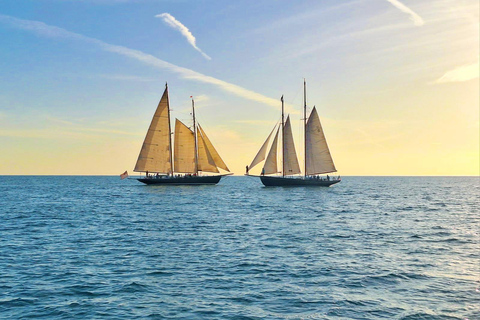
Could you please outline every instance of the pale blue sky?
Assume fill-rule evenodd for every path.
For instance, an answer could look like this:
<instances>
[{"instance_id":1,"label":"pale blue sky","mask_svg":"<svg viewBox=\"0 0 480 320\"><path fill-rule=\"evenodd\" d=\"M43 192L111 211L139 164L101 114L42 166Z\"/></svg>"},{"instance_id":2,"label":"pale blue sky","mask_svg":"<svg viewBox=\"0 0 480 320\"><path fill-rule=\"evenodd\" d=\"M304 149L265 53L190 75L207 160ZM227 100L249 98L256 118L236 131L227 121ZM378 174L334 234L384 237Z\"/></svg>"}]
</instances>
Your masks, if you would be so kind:
<instances>
[{"instance_id":1,"label":"pale blue sky","mask_svg":"<svg viewBox=\"0 0 480 320\"><path fill-rule=\"evenodd\" d=\"M302 104L302 80L307 78L309 106L317 105L337 167L344 174L473 174L478 156L478 110L479 5L477 0L443 0L413 1L379 0L349 1L255 1L57 0L2 0L0 7L0 174L114 174L133 167L148 124L167 80L170 88L172 116L188 121L191 94L197 98L199 120L225 160L238 174L249 163L279 117L279 98L283 93L291 111L299 112ZM183 34L156 15L167 13L189 30L195 41L196 49ZM293 115L292 124L298 140L301 129L300 115ZM422 162L415 170L412 161Z\"/></svg>"}]
</instances>

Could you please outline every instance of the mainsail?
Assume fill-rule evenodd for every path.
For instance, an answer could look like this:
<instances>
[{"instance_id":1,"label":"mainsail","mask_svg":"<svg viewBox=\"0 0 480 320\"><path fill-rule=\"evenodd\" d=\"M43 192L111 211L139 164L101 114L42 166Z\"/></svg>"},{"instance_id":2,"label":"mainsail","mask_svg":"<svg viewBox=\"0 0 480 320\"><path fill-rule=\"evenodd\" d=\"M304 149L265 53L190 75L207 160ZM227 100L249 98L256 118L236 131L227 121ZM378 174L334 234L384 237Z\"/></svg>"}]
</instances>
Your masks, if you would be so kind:
<instances>
[{"instance_id":1,"label":"mainsail","mask_svg":"<svg viewBox=\"0 0 480 320\"><path fill-rule=\"evenodd\" d=\"M147 133L134 169L137 172L147 172L145 171L164 173L171 173L172 169L171 158L170 131L169 116L169 108L168 89L166 88L156 110Z\"/></svg>"},{"instance_id":2,"label":"mainsail","mask_svg":"<svg viewBox=\"0 0 480 320\"><path fill-rule=\"evenodd\" d=\"M175 144L174 155L174 164L175 172L182 173L195 173L195 142L194 133L187 126L177 119L176 118L175 129Z\"/></svg>"},{"instance_id":3,"label":"mainsail","mask_svg":"<svg viewBox=\"0 0 480 320\"><path fill-rule=\"evenodd\" d=\"M310 175L334 172L337 172L331 156L316 108L314 107L311 113L306 126L305 152L306 154L306 175Z\"/></svg>"},{"instance_id":4,"label":"mainsail","mask_svg":"<svg viewBox=\"0 0 480 320\"><path fill-rule=\"evenodd\" d=\"M284 175L290 175L297 174L301 172L298 161L295 148L291 127L289 115L284 125L284 153L283 151L284 159L283 158L284 164L283 166L284 170Z\"/></svg>"},{"instance_id":5,"label":"mainsail","mask_svg":"<svg viewBox=\"0 0 480 320\"><path fill-rule=\"evenodd\" d=\"M263 174L271 174L278 173L277 162L277 151L278 139L280 128L279 126L276 133L272 144L263 168Z\"/></svg>"}]
</instances>

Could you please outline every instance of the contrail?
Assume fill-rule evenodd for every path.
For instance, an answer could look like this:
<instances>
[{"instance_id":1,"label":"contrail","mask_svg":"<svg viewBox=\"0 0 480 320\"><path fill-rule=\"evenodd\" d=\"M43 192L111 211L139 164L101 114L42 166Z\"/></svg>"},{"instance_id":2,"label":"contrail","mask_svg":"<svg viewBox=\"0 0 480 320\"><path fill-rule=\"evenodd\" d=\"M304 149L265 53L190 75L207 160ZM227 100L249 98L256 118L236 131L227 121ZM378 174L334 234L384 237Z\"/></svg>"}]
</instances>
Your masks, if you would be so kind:
<instances>
[{"instance_id":1,"label":"contrail","mask_svg":"<svg viewBox=\"0 0 480 320\"><path fill-rule=\"evenodd\" d=\"M174 17L168 13L163 13L155 16L155 17L160 18L162 18L165 23L169 26L179 31L195 49L203 55L206 59L211 60L211 57L204 53L201 49L197 47L196 43L196 39L187 27L184 25Z\"/></svg>"},{"instance_id":2,"label":"contrail","mask_svg":"<svg viewBox=\"0 0 480 320\"><path fill-rule=\"evenodd\" d=\"M397 0L386 0L389 2L394 6L404 12L410 15L412 20L416 26L421 26L425 24L424 20L416 13L405 5L400 2Z\"/></svg>"},{"instance_id":3,"label":"contrail","mask_svg":"<svg viewBox=\"0 0 480 320\"><path fill-rule=\"evenodd\" d=\"M278 109L280 104L278 99L273 99L258 93L204 74L172 64L140 51L121 46L109 44L100 40L65 30L65 29L49 25L39 21L25 20L5 15L0 14L0 21L14 27L32 32L38 35L50 38L65 39L72 39L92 44L97 46L106 51L116 53L120 55L128 57L148 65L161 69L165 69L178 75L183 78L199 82L211 84L225 91L240 97L265 104L274 107Z\"/></svg>"}]
</instances>

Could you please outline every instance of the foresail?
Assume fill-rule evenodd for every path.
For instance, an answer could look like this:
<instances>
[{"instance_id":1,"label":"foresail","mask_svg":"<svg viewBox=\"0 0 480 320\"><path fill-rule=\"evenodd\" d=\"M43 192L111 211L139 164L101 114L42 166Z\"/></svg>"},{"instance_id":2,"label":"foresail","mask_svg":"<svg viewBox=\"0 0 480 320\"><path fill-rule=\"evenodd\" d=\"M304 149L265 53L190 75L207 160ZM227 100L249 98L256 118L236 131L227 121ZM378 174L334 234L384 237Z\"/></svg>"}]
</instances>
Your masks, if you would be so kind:
<instances>
[{"instance_id":1,"label":"foresail","mask_svg":"<svg viewBox=\"0 0 480 320\"><path fill-rule=\"evenodd\" d=\"M309 175L319 174L332 172L336 172L336 169L328 147L327 143L316 108L314 107L311 113L306 126L306 143L305 148L306 152L306 174Z\"/></svg>"},{"instance_id":2,"label":"foresail","mask_svg":"<svg viewBox=\"0 0 480 320\"><path fill-rule=\"evenodd\" d=\"M284 126L284 157L283 162L284 160L284 171L285 169L284 175L291 175L301 173L300 169L299 164L297 157L293 138L289 116L288 116Z\"/></svg>"},{"instance_id":3,"label":"foresail","mask_svg":"<svg viewBox=\"0 0 480 320\"><path fill-rule=\"evenodd\" d=\"M198 155L198 169L199 171L208 172L219 173L219 171L214 161L212 156L209 151L204 140L201 133L197 130Z\"/></svg>"},{"instance_id":4,"label":"foresail","mask_svg":"<svg viewBox=\"0 0 480 320\"><path fill-rule=\"evenodd\" d=\"M168 108L169 108L168 91L169 90L165 89L151 122L145 138L138 158L135 166L134 171L139 172L147 172L145 171L164 173L171 173L170 136Z\"/></svg>"},{"instance_id":5,"label":"foresail","mask_svg":"<svg viewBox=\"0 0 480 320\"><path fill-rule=\"evenodd\" d=\"M174 160L174 171L180 173L195 173L195 143L194 134L187 126L177 119L175 125Z\"/></svg>"},{"instance_id":6,"label":"foresail","mask_svg":"<svg viewBox=\"0 0 480 320\"><path fill-rule=\"evenodd\" d=\"M279 126L276 133L266 160L264 166L263 170L263 174L271 174L278 173L277 162L277 153L278 137L280 128Z\"/></svg>"},{"instance_id":7,"label":"foresail","mask_svg":"<svg viewBox=\"0 0 480 320\"><path fill-rule=\"evenodd\" d=\"M248 168L250 170L259 163L265 159L266 152L268 144L269 141L274 131L275 131L276 125L275 125L262 146L255 157L252 162Z\"/></svg>"},{"instance_id":8,"label":"foresail","mask_svg":"<svg viewBox=\"0 0 480 320\"><path fill-rule=\"evenodd\" d=\"M205 143L205 146L207 150L210 154L214 162L216 167L220 168L226 171L230 171L225 163L220 156L207 136L199 124L198 128L203 139Z\"/></svg>"}]
</instances>

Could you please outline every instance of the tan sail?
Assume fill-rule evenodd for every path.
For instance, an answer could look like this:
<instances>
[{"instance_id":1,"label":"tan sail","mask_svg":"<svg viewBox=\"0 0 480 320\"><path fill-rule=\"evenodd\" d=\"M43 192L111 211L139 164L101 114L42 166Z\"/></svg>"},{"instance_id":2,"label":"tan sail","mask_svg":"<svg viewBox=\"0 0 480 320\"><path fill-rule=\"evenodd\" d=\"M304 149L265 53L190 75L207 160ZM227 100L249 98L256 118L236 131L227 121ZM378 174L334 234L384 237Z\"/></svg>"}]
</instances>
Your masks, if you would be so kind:
<instances>
[{"instance_id":1,"label":"tan sail","mask_svg":"<svg viewBox=\"0 0 480 320\"><path fill-rule=\"evenodd\" d=\"M172 168L171 157L169 114L169 106L168 91L166 88L158 105L148 130L138 158L135 166L134 171L139 172L148 172L171 173Z\"/></svg>"},{"instance_id":2,"label":"tan sail","mask_svg":"<svg viewBox=\"0 0 480 320\"><path fill-rule=\"evenodd\" d=\"M217 167L229 172L230 171L225 163L220 156L207 136L199 124L198 128L203 139L205 143L206 148L210 154L216 166Z\"/></svg>"},{"instance_id":3,"label":"tan sail","mask_svg":"<svg viewBox=\"0 0 480 320\"><path fill-rule=\"evenodd\" d=\"M250 170L259 163L265 159L266 152L268 144L269 141L274 131L275 131L276 125L275 125L262 146L255 157L252 162L248 168Z\"/></svg>"},{"instance_id":4,"label":"tan sail","mask_svg":"<svg viewBox=\"0 0 480 320\"><path fill-rule=\"evenodd\" d=\"M204 138L203 138L201 133L197 129L198 156L198 169L199 171L208 172L219 173L219 171L214 161L212 156L209 151L206 145Z\"/></svg>"},{"instance_id":5,"label":"tan sail","mask_svg":"<svg viewBox=\"0 0 480 320\"><path fill-rule=\"evenodd\" d=\"M300 169L299 164L297 157L293 138L289 116L288 116L284 126L284 136L283 134L284 140L284 170L285 170L284 175L291 175L301 173Z\"/></svg>"},{"instance_id":6,"label":"tan sail","mask_svg":"<svg viewBox=\"0 0 480 320\"><path fill-rule=\"evenodd\" d=\"M278 173L277 162L277 153L278 137L280 129L281 128L278 128L276 133L266 160L264 165L263 172L265 174L271 174Z\"/></svg>"},{"instance_id":7,"label":"tan sail","mask_svg":"<svg viewBox=\"0 0 480 320\"><path fill-rule=\"evenodd\" d=\"M306 174L309 175L319 174L333 172L337 172L331 156L316 108L314 107L311 113L306 126L306 138L305 142L306 164Z\"/></svg>"},{"instance_id":8,"label":"tan sail","mask_svg":"<svg viewBox=\"0 0 480 320\"><path fill-rule=\"evenodd\" d=\"M195 173L195 143L194 134L187 126L177 119L176 120L175 126L174 161L174 168L175 172L182 173Z\"/></svg>"}]
</instances>

